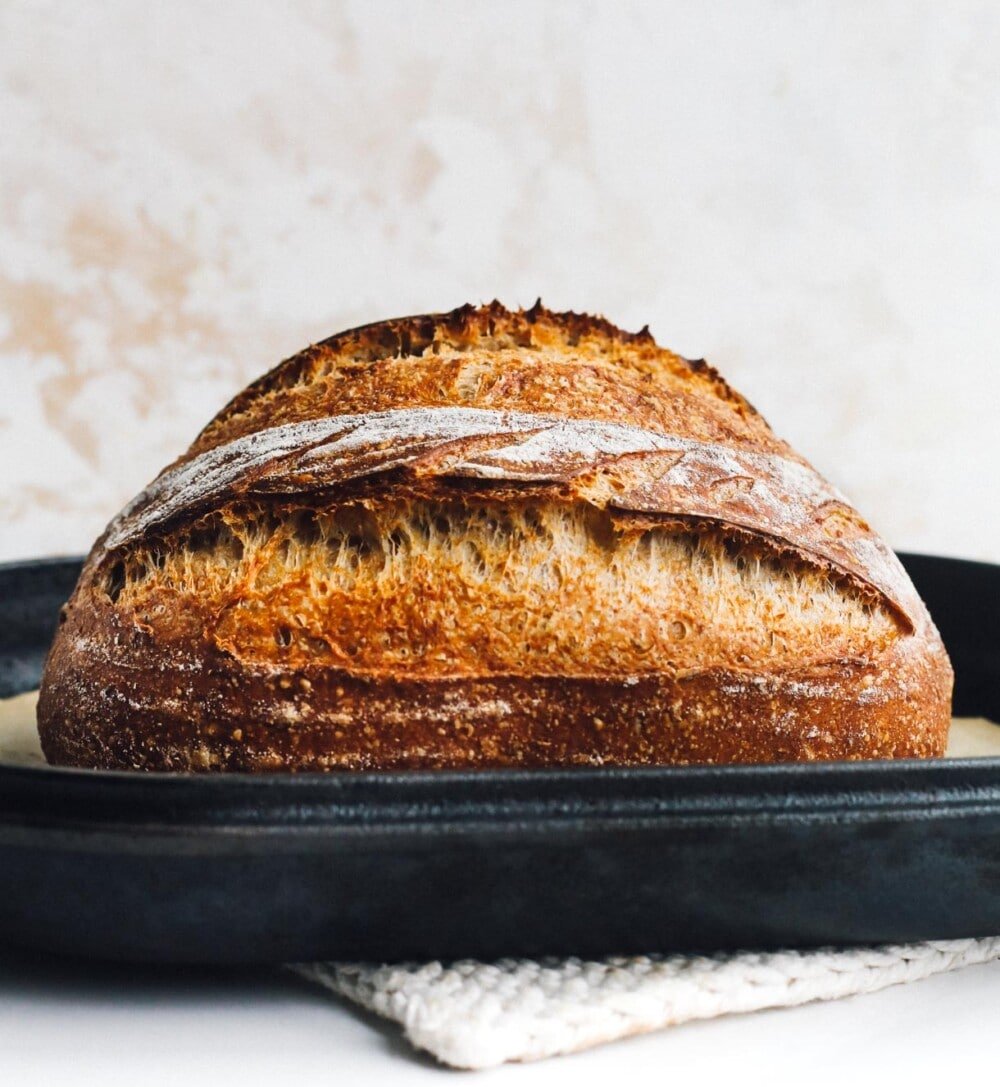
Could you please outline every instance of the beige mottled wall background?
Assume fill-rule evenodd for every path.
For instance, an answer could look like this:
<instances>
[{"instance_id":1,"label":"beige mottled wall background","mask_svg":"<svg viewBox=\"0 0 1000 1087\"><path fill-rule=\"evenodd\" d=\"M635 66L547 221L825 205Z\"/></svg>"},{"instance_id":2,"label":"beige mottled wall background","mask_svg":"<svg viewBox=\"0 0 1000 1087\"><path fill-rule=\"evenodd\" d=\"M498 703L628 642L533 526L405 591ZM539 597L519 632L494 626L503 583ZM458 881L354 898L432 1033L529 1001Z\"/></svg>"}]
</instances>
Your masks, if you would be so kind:
<instances>
[{"instance_id":1,"label":"beige mottled wall background","mask_svg":"<svg viewBox=\"0 0 1000 1087\"><path fill-rule=\"evenodd\" d=\"M629 329L649 322L659 340L688 355L706 355L899 546L1000 560L1000 379L1000 5L992 3L342 3L299 0L269 3L15 2L0 2L0 558L79 551L240 386L283 356L340 328L386 316L491 299L600 311Z\"/></svg>"}]
</instances>

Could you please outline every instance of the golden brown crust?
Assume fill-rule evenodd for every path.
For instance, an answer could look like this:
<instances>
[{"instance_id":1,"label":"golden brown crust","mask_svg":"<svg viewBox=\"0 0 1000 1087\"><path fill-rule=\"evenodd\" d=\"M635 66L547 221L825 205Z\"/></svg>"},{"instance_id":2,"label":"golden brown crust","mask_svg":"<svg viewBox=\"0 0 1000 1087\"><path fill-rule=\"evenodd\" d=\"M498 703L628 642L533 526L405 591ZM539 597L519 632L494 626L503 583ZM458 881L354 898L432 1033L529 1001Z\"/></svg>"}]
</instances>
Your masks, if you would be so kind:
<instances>
[{"instance_id":1,"label":"golden brown crust","mask_svg":"<svg viewBox=\"0 0 1000 1087\"><path fill-rule=\"evenodd\" d=\"M510 676L446 679L352 676L324 666L282 670L236 663L225 654L180 646L168 652L121 623L108 608L56 644L39 716L43 749L51 763L129 769L246 771L639 765L926 757L942 754L950 719L950 675L943 655L920 656L908 643L897 644L875 660L851 660L772 675L716 670L674 675L600 677Z\"/></svg>"},{"instance_id":2,"label":"golden brown crust","mask_svg":"<svg viewBox=\"0 0 1000 1087\"><path fill-rule=\"evenodd\" d=\"M540 300L527 311L509 311L498 302L477 308L467 304L451 312L386 320L341 332L284 361L243 390L208 424L183 459L266 426L312 418L418 406L469 406L541 412L551 409L566 417L626 420L636 425L707 440L750 439L794 457L787 444L776 438L754 408L703 360L688 360L658 346L646 327L638 333L626 333L599 316L545 310Z\"/></svg>"},{"instance_id":3,"label":"golden brown crust","mask_svg":"<svg viewBox=\"0 0 1000 1087\"><path fill-rule=\"evenodd\" d=\"M768 548L695 526L518 496L478 498L437 494L430 498L340 504L333 510L226 511L148 548L135 549L105 577L88 571L68 611L64 639L93 638L92 619L115 620L122 628L153 632L160 665L198 645L248 667L269 666L290 674L318 665L369 678L476 678L495 675L608 677L715 670L782 671L847 659L877 657L900 639L900 621L887 609L792 556L774 557Z\"/></svg>"},{"instance_id":4,"label":"golden brown crust","mask_svg":"<svg viewBox=\"0 0 1000 1087\"><path fill-rule=\"evenodd\" d=\"M515 313L493 305L380 323L340 334L286 361L235 398L177 461L113 521L88 560L47 662L38 712L43 746L51 761L87 766L247 770L757 761L941 755L950 717L951 670L936 630L899 563L861 517L710 368L659 349L647 332L626 334L598 318L533 309Z\"/></svg>"}]
</instances>

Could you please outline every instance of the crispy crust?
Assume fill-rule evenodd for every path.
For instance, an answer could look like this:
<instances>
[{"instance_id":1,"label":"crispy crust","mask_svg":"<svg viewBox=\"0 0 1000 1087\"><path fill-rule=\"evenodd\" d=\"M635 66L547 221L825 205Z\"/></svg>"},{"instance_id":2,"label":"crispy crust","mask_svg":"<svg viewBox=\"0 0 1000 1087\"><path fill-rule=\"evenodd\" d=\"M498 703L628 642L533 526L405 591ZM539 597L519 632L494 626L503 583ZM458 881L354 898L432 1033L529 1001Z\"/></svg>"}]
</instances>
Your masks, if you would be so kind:
<instances>
[{"instance_id":1,"label":"crispy crust","mask_svg":"<svg viewBox=\"0 0 1000 1087\"><path fill-rule=\"evenodd\" d=\"M695 420L715 429L715 435L749 436L790 453L748 401L729 386L705 360L688 360L658 346L646 326L636 334L621 330L600 316L546 310L539 299L529 310L509 311L497 301L479 308L467 304L450 312L385 320L341 332L285 360L234 397L203 430L184 458L256 429L262 419L268 426L283 420L287 408L297 420L336 412L384 410L399 405L461 403L462 391L448 390L447 371L476 350L514 353L523 364L533 351L570 351L561 370L550 358L540 376L518 369L513 381L499 382L494 395L500 407L541 410L548 396L558 397L559 412L567 417L626 418L638 424L674 407L667 432L686 433L684 413L694 395L703 394ZM670 387L673 403L665 402L648 386ZM350 388L335 379L346 374L350 376ZM725 407L715 412L713 401L720 401ZM581 376L593 383L578 383Z\"/></svg>"},{"instance_id":2,"label":"crispy crust","mask_svg":"<svg viewBox=\"0 0 1000 1087\"><path fill-rule=\"evenodd\" d=\"M951 669L937 632L899 563L863 519L710 368L658 348L647 331L626 334L599 318L533 309L514 313L493 305L380 323L342 333L282 363L234 399L204 430L192 447L112 522L90 556L47 661L39 705L39 732L49 761L69 765L184 770L275 770L692 763L942 755L950 719ZM833 580L846 601L863 598L892 620L892 633L856 655L817 657L805 649L793 667L695 654L696 668L661 660L655 670L620 675L577 657L559 675L529 663L494 674L474 667L483 645L459 644L454 675L429 675L414 667L338 664L316 657L291 658L280 646L283 615L258 596L279 643L248 660L211 633L235 597L209 572L195 596L153 595L162 603L136 610L114 585L135 554L188 556L194 530L214 519L245 527L249 510L269 510L276 519L390 501L523 503L526 499L600 511L618 521L705 536L726 535L792 569L800 565ZM237 589L241 599L257 591L251 579ZM153 590L168 576L153 570Z\"/></svg>"},{"instance_id":3,"label":"crispy crust","mask_svg":"<svg viewBox=\"0 0 1000 1087\"><path fill-rule=\"evenodd\" d=\"M40 715L42 745L48 759L56 764L127 769L244 771L637 765L924 757L942 755L950 719L950 677L944 657L921 655L907 638L873 660L844 660L773 676L715 669L682 675L599 677L503 676L427 680L396 676L351 676L333 669L308 667L285 671L241 665L219 652L191 652L190 646L161 647L138 637L107 606L92 613L55 645Z\"/></svg>"}]
</instances>

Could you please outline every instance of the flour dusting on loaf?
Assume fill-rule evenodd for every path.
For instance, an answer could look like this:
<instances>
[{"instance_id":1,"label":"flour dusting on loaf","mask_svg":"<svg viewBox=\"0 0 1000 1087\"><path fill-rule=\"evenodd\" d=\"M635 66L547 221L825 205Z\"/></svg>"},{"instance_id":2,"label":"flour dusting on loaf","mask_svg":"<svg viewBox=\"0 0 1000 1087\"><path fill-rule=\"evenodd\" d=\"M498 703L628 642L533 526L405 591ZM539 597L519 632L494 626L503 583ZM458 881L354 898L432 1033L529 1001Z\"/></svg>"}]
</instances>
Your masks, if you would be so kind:
<instances>
[{"instance_id":1,"label":"flour dusting on loaf","mask_svg":"<svg viewBox=\"0 0 1000 1087\"><path fill-rule=\"evenodd\" d=\"M39 705L40 736L49 760L72 765L190 770L300 770L662 764L941 755L950 718L951 669L937 632L900 563L863 518L712 369L659 348L648 333L626 334L601 319L544 310L509 311L497 303L352 329L285 361L226 405L187 451L113 520L88 559L48 658Z\"/></svg>"}]
</instances>

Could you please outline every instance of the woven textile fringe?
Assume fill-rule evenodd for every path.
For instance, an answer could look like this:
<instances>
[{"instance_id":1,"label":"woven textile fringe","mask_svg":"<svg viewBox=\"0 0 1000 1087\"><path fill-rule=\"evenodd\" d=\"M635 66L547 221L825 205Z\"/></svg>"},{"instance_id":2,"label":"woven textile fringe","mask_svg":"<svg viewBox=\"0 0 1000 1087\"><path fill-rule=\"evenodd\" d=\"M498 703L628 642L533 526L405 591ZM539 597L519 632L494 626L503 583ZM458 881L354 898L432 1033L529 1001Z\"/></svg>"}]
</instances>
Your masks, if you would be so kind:
<instances>
[{"instance_id":1,"label":"woven textile fringe","mask_svg":"<svg viewBox=\"0 0 1000 1087\"><path fill-rule=\"evenodd\" d=\"M843 997L872 991L1000 957L1000 937L854 949L680 957L643 956L596 961L566 960L435 963L391 966L327 963L295 965L296 972L382 1016L400 1023L409 1041L449 1066L470 1069L493 1067L505 1062L536 1060L693 1020Z\"/></svg>"}]
</instances>

